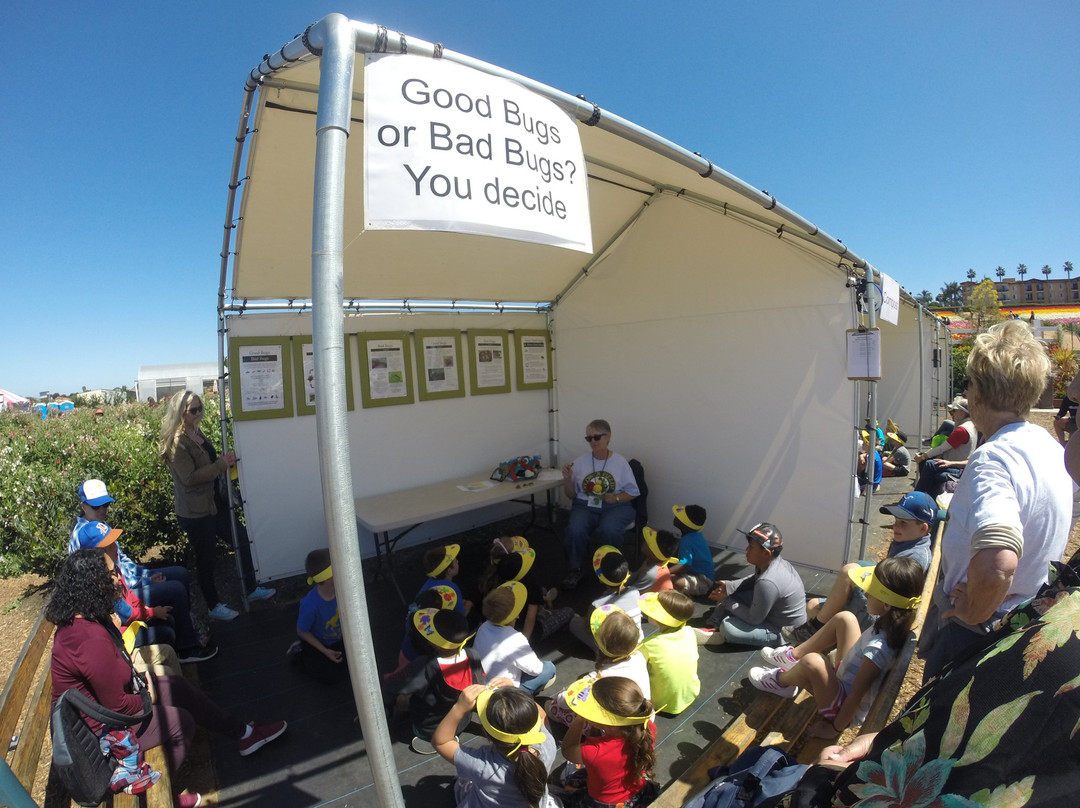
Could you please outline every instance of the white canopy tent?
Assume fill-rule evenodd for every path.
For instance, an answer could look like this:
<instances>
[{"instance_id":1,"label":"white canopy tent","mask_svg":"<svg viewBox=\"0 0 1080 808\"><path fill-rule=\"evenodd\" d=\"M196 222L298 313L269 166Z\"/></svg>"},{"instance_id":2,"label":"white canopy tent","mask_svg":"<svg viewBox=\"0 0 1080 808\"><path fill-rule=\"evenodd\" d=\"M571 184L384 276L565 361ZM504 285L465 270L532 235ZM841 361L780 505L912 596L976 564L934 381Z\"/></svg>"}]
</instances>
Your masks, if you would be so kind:
<instances>
[{"instance_id":1,"label":"white canopy tent","mask_svg":"<svg viewBox=\"0 0 1080 808\"><path fill-rule=\"evenodd\" d=\"M698 502L709 508L708 536L715 543L735 541L734 529L765 519L783 527L789 559L838 567L851 541L854 431L865 417L860 400L877 386L846 379L845 331L858 325L852 282L873 273L871 266L816 226L710 162L585 101L422 41L332 14L267 59L250 75L238 135L222 262L222 334L234 337L314 338L318 415L235 422L234 435L259 578L297 573L307 550L328 540L350 603L342 604L346 635L364 644L364 632L346 614L363 614L359 554L371 552L370 537L357 537L351 497L406 488L489 467L505 457L542 452L553 465L583 453L582 429L594 417L612 421L614 448L644 463L656 525L674 503ZM587 168L593 250L592 254L498 238L438 232L365 231L363 189L364 52L388 51L451 61L517 82L558 105L577 121ZM432 328L548 328L555 351L554 388L345 411L345 359L359 373L354 333ZM932 345L920 343L908 297L901 325L882 324L886 373L901 369L895 404L913 424L930 414L929 363ZM356 693L375 684L368 671L353 672ZM235 191L243 185L231 265ZM421 538L460 528L453 523L435 527ZM361 710L366 731L378 712Z\"/></svg>"}]
</instances>

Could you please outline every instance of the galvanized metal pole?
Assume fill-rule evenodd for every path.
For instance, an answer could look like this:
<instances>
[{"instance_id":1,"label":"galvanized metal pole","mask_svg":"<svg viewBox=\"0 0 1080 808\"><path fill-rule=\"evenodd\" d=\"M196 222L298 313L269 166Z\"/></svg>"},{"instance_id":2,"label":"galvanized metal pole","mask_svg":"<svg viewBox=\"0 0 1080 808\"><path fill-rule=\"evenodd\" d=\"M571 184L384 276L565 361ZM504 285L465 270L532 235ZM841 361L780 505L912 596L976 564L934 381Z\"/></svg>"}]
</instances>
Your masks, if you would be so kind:
<instances>
[{"instance_id":1,"label":"galvanized metal pole","mask_svg":"<svg viewBox=\"0 0 1080 808\"><path fill-rule=\"evenodd\" d=\"M320 82L317 116L312 253L313 338L316 398L316 425L322 489L338 603L353 690L380 805L386 808L405 808L391 749L372 640L355 515L346 406L343 294L343 263L346 150L350 127L355 50L355 38L348 18L333 13L314 24L306 33L312 49L321 49Z\"/></svg>"},{"instance_id":2,"label":"galvanized metal pole","mask_svg":"<svg viewBox=\"0 0 1080 808\"><path fill-rule=\"evenodd\" d=\"M876 450L877 402L877 381L872 379L869 383L868 430L871 436L871 444L863 474L869 482L864 499L864 503L859 558L866 558L866 551L873 504L874 454ZM868 267L866 275L865 299L868 315L868 328L873 329L876 325L876 315L875 306L880 296L874 281L874 270Z\"/></svg>"},{"instance_id":3,"label":"galvanized metal pole","mask_svg":"<svg viewBox=\"0 0 1080 808\"><path fill-rule=\"evenodd\" d=\"M916 302L916 307L918 318L919 342L919 403L918 424L919 446L921 447L921 442L923 435L926 401L926 380L927 374L924 332L923 307L921 303Z\"/></svg>"}]
</instances>

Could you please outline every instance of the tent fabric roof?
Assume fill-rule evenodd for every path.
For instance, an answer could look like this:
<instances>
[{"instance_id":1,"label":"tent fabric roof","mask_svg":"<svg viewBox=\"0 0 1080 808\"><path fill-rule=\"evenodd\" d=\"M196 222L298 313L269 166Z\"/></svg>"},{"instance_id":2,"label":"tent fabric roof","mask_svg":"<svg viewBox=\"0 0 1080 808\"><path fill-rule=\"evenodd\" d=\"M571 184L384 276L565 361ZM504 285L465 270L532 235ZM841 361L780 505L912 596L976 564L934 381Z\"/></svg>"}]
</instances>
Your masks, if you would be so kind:
<instances>
[{"instance_id":1,"label":"tent fabric roof","mask_svg":"<svg viewBox=\"0 0 1080 808\"><path fill-rule=\"evenodd\" d=\"M356 55L345 207L344 298L399 300L414 298L491 301L555 301L596 258L571 250L504 239L456 233L409 231L407 239L392 231L364 231L362 166L364 57ZM311 187L315 157L315 114L318 98L319 62L301 63L266 80L259 92L246 168L232 279L232 299L309 299L310 292L312 200ZM768 228L797 236L796 227L747 196L622 135L578 122L588 173L593 244L596 256L636 218L656 192L681 194ZM839 257L805 233L806 246L835 263Z\"/></svg>"}]
</instances>

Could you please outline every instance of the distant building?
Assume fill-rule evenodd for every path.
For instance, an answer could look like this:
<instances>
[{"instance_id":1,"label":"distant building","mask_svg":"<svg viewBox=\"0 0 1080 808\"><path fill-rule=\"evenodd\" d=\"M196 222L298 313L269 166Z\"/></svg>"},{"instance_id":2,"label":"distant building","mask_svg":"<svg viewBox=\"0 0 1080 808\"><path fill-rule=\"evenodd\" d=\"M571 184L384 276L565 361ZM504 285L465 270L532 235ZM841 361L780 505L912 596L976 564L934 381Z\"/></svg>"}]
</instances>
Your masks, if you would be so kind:
<instances>
[{"instance_id":1,"label":"distant building","mask_svg":"<svg viewBox=\"0 0 1080 808\"><path fill-rule=\"evenodd\" d=\"M1009 278L993 281L1000 303L1004 306L1044 305L1066 303L1080 303L1080 280L1053 278L1046 279L1040 272L1040 277L1020 280ZM981 281L965 281L960 284L965 303L973 290Z\"/></svg>"},{"instance_id":2,"label":"distant building","mask_svg":"<svg viewBox=\"0 0 1080 808\"><path fill-rule=\"evenodd\" d=\"M218 366L216 362L200 362L196 363L140 366L136 386L137 397L139 401L146 401L151 397L159 401L185 389L190 389L201 394L217 391Z\"/></svg>"}]
</instances>

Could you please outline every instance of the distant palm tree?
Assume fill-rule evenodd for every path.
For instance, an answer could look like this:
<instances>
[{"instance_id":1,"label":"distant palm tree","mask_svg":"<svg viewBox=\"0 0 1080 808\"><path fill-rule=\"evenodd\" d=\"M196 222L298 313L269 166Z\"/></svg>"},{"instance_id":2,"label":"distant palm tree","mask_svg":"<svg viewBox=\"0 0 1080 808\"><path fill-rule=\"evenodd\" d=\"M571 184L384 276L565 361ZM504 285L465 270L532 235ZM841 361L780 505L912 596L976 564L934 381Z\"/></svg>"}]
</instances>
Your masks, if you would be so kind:
<instances>
[{"instance_id":1,"label":"distant palm tree","mask_svg":"<svg viewBox=\"0 0 1080 808\"><path fill-rule=\"evenodd\" d=\"M1000 282L1004 277L1007 271L1003 267L999 265L996 270L996 274Z\"/></svg>"},{"instance_id":2,"label":"distant palm tree","mask_svg":"<svg viewBox=\"0 0 1080 808\"><path fill-rule=\"evenodd\" d=\"M973 282L975 280L977 273L973 268L969 268L966 274L968 280Z\"/></svg>"},{"instance_id":3,"label":"distant palm tree","mask_svg":"<svg viewBox=\"0 0 1080 808\"><path fill-rule=\"evenodd\" d=\"M1023 282L1024 277L1027 273L1028 269L1025 264L1022 263L1018 265L1017 272Z\"/></svg>"},{"instance_id":4,"label":"distant palm tree","mask_svg":"<svg viewBox=\"0 0 1080 808\"><path fill-rule=\"evenodd\" d=\"M1073 270L1073 265L1071 261L1065 261L1063 267L1065 273L1066 273L1067 277L1071 279L1071 273Z\"/></svg>"},{"instance_id":5,"label":"distant palm tree","mask_svg":"<svg viewBox=\"0 0 1080 808\"><path fill-rule=\"evenodd\" d=\"M1044 265L1041 271L1048 280L1050 276L1052 272L1052 268L1048 265Z\"/></svg>"}]
</instances>

